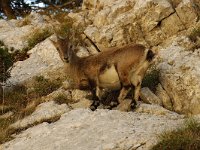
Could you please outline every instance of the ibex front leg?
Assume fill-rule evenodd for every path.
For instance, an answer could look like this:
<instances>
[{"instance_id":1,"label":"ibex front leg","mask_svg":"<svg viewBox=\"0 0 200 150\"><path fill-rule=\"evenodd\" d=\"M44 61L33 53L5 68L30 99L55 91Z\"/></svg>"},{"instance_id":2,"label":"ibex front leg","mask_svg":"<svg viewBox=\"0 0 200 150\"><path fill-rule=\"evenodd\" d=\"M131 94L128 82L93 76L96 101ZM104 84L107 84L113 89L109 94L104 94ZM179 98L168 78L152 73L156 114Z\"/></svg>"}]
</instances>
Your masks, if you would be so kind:
<instances>
[{"instance_id":1,"label":"ibex front leg","mask_svg":"<svg viewBox=\"0 0 200 150\"><path fill-rule=\"evenodd\" d=\"M118 102L121 103L126 97L129 92L130 92L131 88L130 86L123 86L121 90L120 91L119 97L118 98Z\"/></svg>"}]
</instances>

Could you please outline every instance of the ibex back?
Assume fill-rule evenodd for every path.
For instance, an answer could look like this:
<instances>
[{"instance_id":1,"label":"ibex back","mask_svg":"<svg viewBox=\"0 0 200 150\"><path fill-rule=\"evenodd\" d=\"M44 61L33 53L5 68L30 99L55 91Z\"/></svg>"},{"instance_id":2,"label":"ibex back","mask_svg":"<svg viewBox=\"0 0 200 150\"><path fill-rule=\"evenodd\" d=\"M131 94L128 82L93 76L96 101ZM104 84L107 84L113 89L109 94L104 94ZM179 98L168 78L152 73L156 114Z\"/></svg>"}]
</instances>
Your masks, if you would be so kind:
<instances>
[{"instance_id":1,"label":"ibex back","mask_svg":"<svg viewBox=\"0 0 200 150\"><path fill-rule=\"evenodd\" d=\"M123 101L126 97L131 88L134 90L133 97L135 104L138 100L141 87L142 80L148 67L153 60L154 54L151 50L146 49L143 45L138 44L134 44L128 45L124 47L119 48L115 48L104 51L97 54L81 58L77 56L75 52L73 47L68 40L69 39L64 39L57 37L57 42L53 41L51 42L54 44L58 51L62 60L66 63L69 63L69 68L70 70L76 78L77 84L72 87L73 88L85 89L84 88L96 89L96 95L100 100L102 96L102 90L110 91L117 90L121 90L118 99L119 103Z\"/></svg>"}]
</instances>

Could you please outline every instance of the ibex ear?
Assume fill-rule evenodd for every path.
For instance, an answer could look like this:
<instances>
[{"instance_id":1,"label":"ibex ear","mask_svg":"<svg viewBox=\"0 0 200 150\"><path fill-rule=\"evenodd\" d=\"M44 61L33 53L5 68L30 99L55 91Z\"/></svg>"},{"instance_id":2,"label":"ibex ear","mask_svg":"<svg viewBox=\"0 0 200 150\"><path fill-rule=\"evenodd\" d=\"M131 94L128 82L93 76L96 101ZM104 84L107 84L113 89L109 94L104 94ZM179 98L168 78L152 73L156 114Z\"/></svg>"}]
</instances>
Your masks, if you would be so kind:
<instances>
[{"instance_id":1,"label":"ibex ear","mask_svg":"<svg viewBox=\"0 0 200 150\"><path fill-rule=\"evenodd\" d=\"M57 42L56 42L53 40L49 38L49 39L56 48L57 46Z\"/></svg>"},{"instance_id":2,"label":"ibex ear","mask_svg":"<svg viewBox=\"0 0 200 150\"><path fill-rule=\"evenodd\" d=\"M60 35L57 35L57 38L61 40L65 40L67 38Z\"/></svg>"}]
</instances>

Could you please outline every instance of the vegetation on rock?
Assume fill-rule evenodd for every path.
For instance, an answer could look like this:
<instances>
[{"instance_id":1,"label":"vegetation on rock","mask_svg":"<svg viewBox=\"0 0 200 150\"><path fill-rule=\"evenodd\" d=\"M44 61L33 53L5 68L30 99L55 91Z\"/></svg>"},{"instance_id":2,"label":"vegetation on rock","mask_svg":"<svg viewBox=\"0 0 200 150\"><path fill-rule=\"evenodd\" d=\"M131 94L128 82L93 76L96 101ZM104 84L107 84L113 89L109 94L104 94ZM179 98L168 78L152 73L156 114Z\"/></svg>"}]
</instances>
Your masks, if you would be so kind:
<instances>
[{"instance_id":1,"label":"vegetation on rock","mask_svg":"<svg viewBox=\"0 0 200 150\"><path fill-rule=\"evenodd\" d=\"M0 114L4 114L7 112L11 111L14 113L11 117L3 119L0 119L0 143L2 143L10 139L10 136L13 132L10 131L9 126L10 125L18 120L23 118L26 116L31 114L39 104L43 102L41 98L43 96L45 96L49 94L60 87L61 85L61 81L60 79L52 81L43 77L44 76L40 76L36 77L34 82L33 85L32 90L22 85L17 85L12 87L12 89L4 91L4 96L0 94L0 106L2 106L3 107L0 113Z\"/></svg>"},{"instance_id":2,"label":"vegetation on rock","mask_svg":"<svg viewBox=\"0 0 200 150\"><path fill-rule=\"evenodd\" d=\"M182 127L176 130L168 132L165 132L159 136L159 138L160 142L159 142L151 149L154 150L199 150L200 148L200 124L197 120L193 119L190 119L186 121L185 126Z\"/></svg>"},{"instance_id":3,"label":"vegetation on rock","mask_svg":"<svg viewBox=\"0 0 200 150\"><path fill-rule=\"evenodd\" d=\"M155 92L156 88L157 84L158 86L159 81L159 77L160 73L159 69L157 69L155 65L152 65L151 67L144 77L143 81L142 82L142 87L150 87L148 88Z\"/></svg>"}]
</instances>

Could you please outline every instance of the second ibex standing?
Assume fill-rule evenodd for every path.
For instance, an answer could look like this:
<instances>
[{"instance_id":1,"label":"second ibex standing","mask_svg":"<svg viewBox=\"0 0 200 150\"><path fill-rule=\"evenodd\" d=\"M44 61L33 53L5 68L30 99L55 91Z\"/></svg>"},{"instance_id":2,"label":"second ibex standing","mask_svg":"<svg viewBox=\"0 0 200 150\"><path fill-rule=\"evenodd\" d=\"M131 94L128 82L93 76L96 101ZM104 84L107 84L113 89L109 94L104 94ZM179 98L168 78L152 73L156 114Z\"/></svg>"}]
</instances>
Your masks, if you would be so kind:
<instances>
[{"instance_id":1,"label":"second ibex standing","mask_svg":"<svg viewBox=\"0 0 200 150\"><path fill-rule=\"evenodd\" d=\"M96 95L100 100L102 95L102 90L107 90L111 91L116 90L121 90L118 99L119 103L123 101L132 87L134 91L133 98L137 104L139 96L142 81L146 71L148 68L154 57L152 50L146 49L143 45L135 44L129 45L119 48L114 48L106 51L100 52L97 54L81 58L77 56L75 52L73 47L67 38L64 39L57 37L57 42L53 41L52 42L56 47L63 62L68 63L69 65L70 73L71 71L75 77L76 75L76 83L72 88L76 88L83 89L85 88L96 89Z\"/></svg>"}]
</instances>

